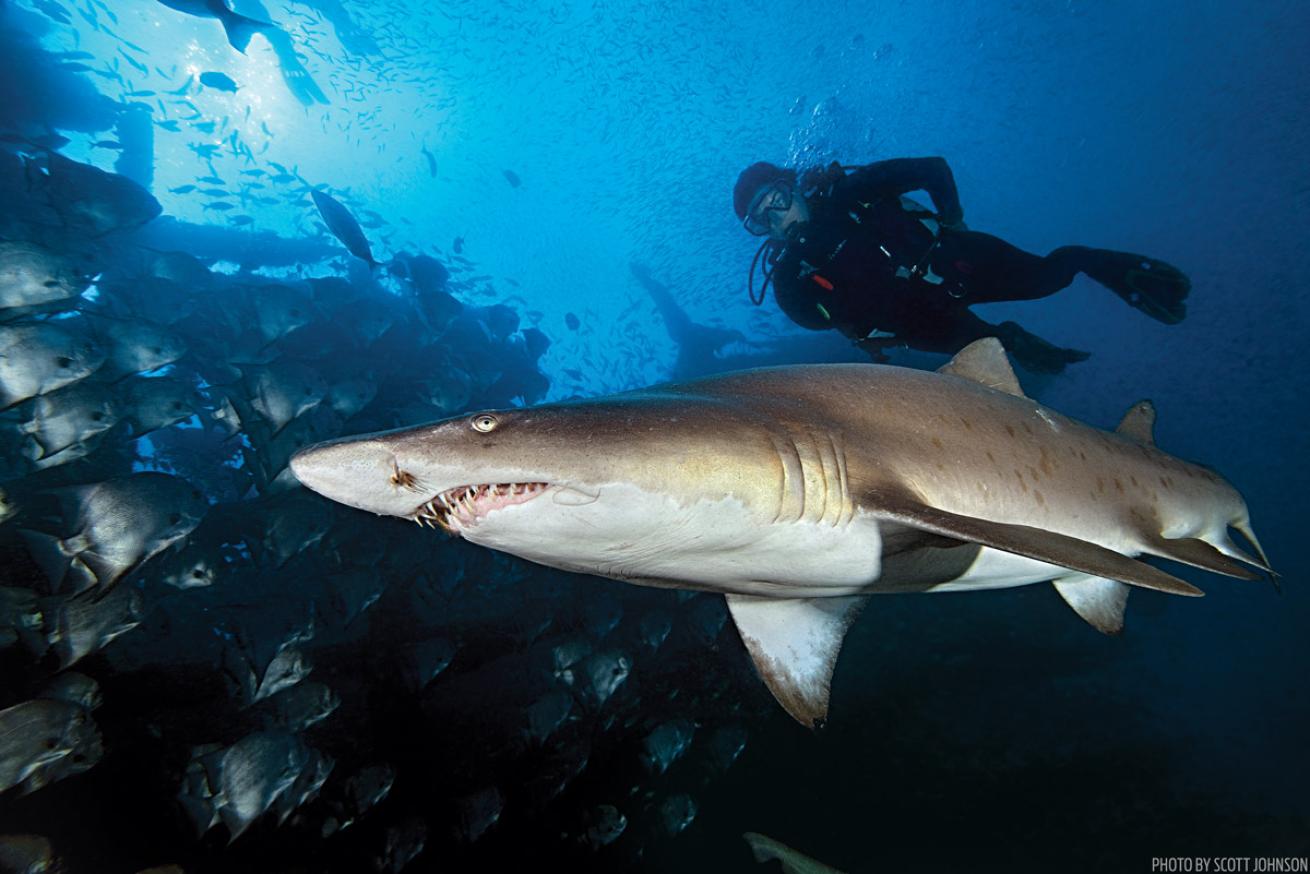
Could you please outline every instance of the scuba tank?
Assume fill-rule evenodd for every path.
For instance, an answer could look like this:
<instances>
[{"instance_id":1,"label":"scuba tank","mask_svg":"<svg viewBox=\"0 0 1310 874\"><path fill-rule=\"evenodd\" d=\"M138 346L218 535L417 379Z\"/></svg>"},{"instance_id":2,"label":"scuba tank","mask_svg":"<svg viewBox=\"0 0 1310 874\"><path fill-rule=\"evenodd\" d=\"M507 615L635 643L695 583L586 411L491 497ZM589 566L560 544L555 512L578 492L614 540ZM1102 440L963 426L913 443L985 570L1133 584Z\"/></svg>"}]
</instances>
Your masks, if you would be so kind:
<instances>
[{"instance_id":1,"label":"scuba tank","mask_svg":"<svg viewBox=\"0 0 1310 874\"><path fill-rule=\"evenodd\" d=\"M912 239L890 240L878 247L887 256L889 272L897 278L908 280L919 279L931 285L944 285L944 278L933 273L929 261L940 241L941 223L937 213L910 197L899 194L897 206L900 212L915 219L928 233L930 239L924 247ZM787 242L770 238L763 241L752 260L748 276L748 297L754 305L761 306L773 279L773 270L787 247ZM832 161L829 165L812 167L799 175L796 187L801 196L830 196L836 183L846 176L848 171L861 169L867 165L843 165ZM859 212L849 211L850 220L859 225L867 219L876 219L876 211L886 208L885 197L859 205ZM811 279L830 292L834 286L820 274L812 273ZM961 297L963 292L954 283L945 291L953 297ZM757 292L755 285L755 275L758 268L765 280ZM889 225L894 223L883 220L880 224ZM836 255L840 245L831 255Z\"/></svg>"}]
</instances>

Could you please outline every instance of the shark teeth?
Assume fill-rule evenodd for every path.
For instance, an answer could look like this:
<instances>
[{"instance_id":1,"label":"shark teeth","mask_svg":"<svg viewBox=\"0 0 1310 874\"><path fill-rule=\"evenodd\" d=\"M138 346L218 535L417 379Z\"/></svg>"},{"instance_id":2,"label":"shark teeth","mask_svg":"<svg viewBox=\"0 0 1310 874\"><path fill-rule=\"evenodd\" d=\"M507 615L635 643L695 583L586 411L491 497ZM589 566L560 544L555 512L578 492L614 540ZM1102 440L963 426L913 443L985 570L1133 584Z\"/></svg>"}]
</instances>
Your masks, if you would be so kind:
<instances>
[{"instance_id":1,"label":"shark teeth","mask_svg":"<svg viewBox=\"0 0 1310 874\"><path fill-rule=\"evenodd\" d=\"M549 484L542 482L525 482L469 485L459 486L442 492L418 507L411 518L419 525L432 528L440 528L450 534L458 534L462 528L472 525L492 510L526 501L546 489Z\"/></svg>"}]
</instances>

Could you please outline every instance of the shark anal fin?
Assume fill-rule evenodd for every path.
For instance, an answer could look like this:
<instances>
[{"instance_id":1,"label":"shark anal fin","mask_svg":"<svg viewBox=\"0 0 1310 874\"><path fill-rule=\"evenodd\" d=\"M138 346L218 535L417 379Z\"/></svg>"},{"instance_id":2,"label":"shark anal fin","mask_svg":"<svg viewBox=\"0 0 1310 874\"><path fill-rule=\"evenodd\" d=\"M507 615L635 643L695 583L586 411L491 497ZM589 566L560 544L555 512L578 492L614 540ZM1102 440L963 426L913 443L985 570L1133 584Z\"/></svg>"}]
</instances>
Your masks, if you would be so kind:
<instances>
[{"instance_id":1,"label":"shark anal fin","mask_svg":"<svg viewBox=\"0 0 1310 874\"><path fill-rule=\"evenodd\" d=\"M1142 400L1133 405L1124 415L1116 429L1116 433L1146 445L1154 445L1154 426L1156 418L1155 408L1150 400Z\"/></svg>"},{"instance_id":2,"label":"shark anal fin","mask_svg":"<svg viewBox=\"0 0 1310 874\"><path fill-rule=\"evenodd\" d=\"M728 594L726 600L735 624L761 678L784 709L806 727L818 727L826 718L832 674L844 635L869 596L804 599L777 599Z\"/></svg>"},{"instance_id":3,"label":"shark anal fin","mask_svg":"<svg viewBox=\"0 0 1310 874\"><path fill-rule=\"evenodd\" d=\"M1154 567L1089 541L1025 525L998 522L955 514L929 506L907 495L881 491L867 495L861 503L879 517L915 527L933 533L1011 553L1095 576L1178 595L1199 596L1205 593L1190 584Z\"/></svg>"},{"instance_id":4,"label":"shark anal fin","mask_svg":"<svg viewBox=\"0 0 1310 874\"><path fill-rule=\"evenodd\" d=\"M1099 631L1106 634L1117 634L1122 631L1129 586L1114 580L1081 575L1053 581L1053 585L1064 600L1077 614Z\"/></svg>"},{"instance_id":5,"label":"shark anal fin","mask_svg":"<svg viewBox=\"0 0 1310 874\"><path fill-rule=\"evenodd\" d=\"M1025 397L1023 390L1009 362L1001 342L996 337L987 337L975 341L966 346L946 364L939 368L937 372L956 376L1019 397Z\"/></svg>"}]
</instances>

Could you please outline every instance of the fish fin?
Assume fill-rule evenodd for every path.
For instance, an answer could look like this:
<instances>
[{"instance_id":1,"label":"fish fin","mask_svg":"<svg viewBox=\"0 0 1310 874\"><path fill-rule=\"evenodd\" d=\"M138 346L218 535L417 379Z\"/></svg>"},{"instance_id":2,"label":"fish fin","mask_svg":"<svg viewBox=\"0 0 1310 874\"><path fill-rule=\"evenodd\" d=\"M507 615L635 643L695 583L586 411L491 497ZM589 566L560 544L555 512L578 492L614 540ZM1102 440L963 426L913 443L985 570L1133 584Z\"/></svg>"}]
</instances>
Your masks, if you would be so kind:
<instances>
[{"instance_id":1,"label":"fish fin","mask_svg":"<svg viewBox=\"0 0 1310 874\"><path fill-rule=\"evenodd\" d=\"M244 54L254 34L264 29L275 26L267 22L262 22L230 11L221 19L229 42L234 49Z\"/></svg>"},{"instance_id":2,"label":"fish fin","mask_svg":"<svg viewBox=\"0 0 1310 874\"><path fill-rule=\"evenodd\" d=\"M245 819L237 812L233 810L231 804L216 805L216 811L221 821L229 833L229 847L241 835L250 824L251 820Z\"/></svg>"},{"instance_id":3,"label":"fish fin","mask_svg":"<svg viewBox=\"0 0 1310 874\"><path fill-rule=\"evenodd\" d=\"M826 719L832 674L844 635L866 602L868 596L804 599L777 599L728 594L726 598L729 610L760 677L787 712L806 727L819 727Z\"/></svg>"},{"instance_id":4,"label":"fish fin","mask_svg":"<svg viewBox=\"0 0 1310 874\"><path fill-rule=\"evenodd\" d=\"M929 506L910 496L886 491L869 493L861 503L877 516L941 535L981 545L1088 574L1172 594L1198 596L1205 594L1200 589L1159 569L1092 542L1030 526L998 522L955 514Z\"/></svg>"},{"instance_id":5,"label":"fish fin","mask_svg":"<svg viewBox=\"0 0 1310 874\"><path fill-rule=\"evenodd\" d=\"M1146 445L1155 446L1153 433L1156 417L1156 412L1151 400L1141 400L1132 406L1124 415L1116 429L1116 433Z\"/></svg>"},{"instance_id":6,"label":"fish fin","mask_svg":"<svg viewBox=\"0 0 1310 874\"><path fill-rule=\"evenodd\" d=\"M78 559L90 573L101 588L101 597L115 581L126 572L121 566L89 549L79 552Z\"/></svg>"},{"instance_id":7,"label":"fish fin","mask_svg":"<svg viewBox=\"0 0 1310 874\"><path fill-rule=\"evenodd\" d=\"M1124 613L1130 587L1118 581L1079 574L1081 575L1054 580L1053 584L1058 593L1075 612L1100 632L1111 635L1120 633L1123 629Z\"/></svg>"},{"instance_id":8,"label":"fish fin","mask_svg":"<svg viewBox=\"0 0 1310 874\"><path fill-rule=\"evenodd\" d=\"M742 836L750 847L756 862L779 861L783 874L841 874L838 870L824 865L780 842L764 835L747 831Z\"/></svg>"},{"instance_id":9,"label":"fish fin","mask_svg":"<svg viewBox=\"0 0 1310 874\"><path fill-rule=\"evenodd\" d=\"M1147 542L1146 551L1150 554L1227 576L1248 580L1260 579L1259 574L1242 565L1206 541L1195 538L1166 538L1160 537Z\"/></svg>"},{"instance_id":10,"label":"fish fin","mask_svg":"<svg viewBox=\"0 0 1310 874\"><path fill-rule=\"evenodd\" d=\"M46 457L48 453L38 438L32 434L28 434L23 440L18 453L30 461L39 461Z\"/></svg>"},{"instance_id":11,"label":"fish fin","mask_svg":"<svg viewBox=\"0 0 1310 874\"><path fill-rule=\"evenodd\" d=\"M986 337L968 344L948 362L939 368L938 372L955 376L1019 397L1026 397L1000 341L994 337Z\"/></svg>"},{"instance_id":12,"label":"fish fin","mask_svg":"<svg viewBox=\"0 0 1310 874\"><path fill-rule=\"evenodd\" d=\"M58 589L69 567L71 556L63 548L62 542L58 537L28 529L19 529L20 534L25 542L32 558L46 575L53 589Z\"/></svg>"}]
</instances>

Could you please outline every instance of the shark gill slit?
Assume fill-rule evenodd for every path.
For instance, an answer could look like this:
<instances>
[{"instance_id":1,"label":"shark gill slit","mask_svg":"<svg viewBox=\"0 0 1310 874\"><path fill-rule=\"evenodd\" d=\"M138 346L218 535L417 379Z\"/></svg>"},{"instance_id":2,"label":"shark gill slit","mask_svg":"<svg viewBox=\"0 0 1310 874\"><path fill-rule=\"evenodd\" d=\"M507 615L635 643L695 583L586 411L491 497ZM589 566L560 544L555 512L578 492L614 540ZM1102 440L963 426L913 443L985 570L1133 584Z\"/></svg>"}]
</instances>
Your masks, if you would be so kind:
<instances>
[{"instance_id":1,"label":"shark gill slit","mask_svg":"<svg viewBox=\"0 0 1310 874\"><path fill-rule=\"evenodd\" d=\"M801 433L799 439L793 438L793 444L796 448L802 476L801 482L803 498L801 520L810 520L812 509L818 504L817 518L821 519L825 506L818 500L824 498L824 484L816 481L822 477L822 464L812 436L807 433Z\"/></svg>"},{"instance_id":2,"label":"shark gill slit","mask_svg":"<svg viewBox=\"0 0 1310 874\"><path fill-rule=\"evenodd\" d=\"M804 467L799 448L789 434L784 443L775 438L784 472L784 496L786 503L795 507L795 517L786 521L799 521L804 519L806 506L806 488Z\"/></svg>"},{"instance_id":3,"label":"shark gill slit","mask_svg":"<svg viewBox=\"0 0 1310 874\"><path fill-rule=\"evenodd\" d=\"M829 431L827 433L837 471L839 492L838 496L839 502L836 523L839 527L849 523L853 517L853 504L850 498L848 474L844 449L836 435Z\"/></svg>"},{"instance_id":4,"label":"shark gill slit","mask_svg":"<svg viewBox=\"0 0 1310 874\"><path fill-rule=\"evenodd\" d=\"M785 449L781 443L775 435L770 434L770 439L777 457L778 465L778 476L779 490L773 523L777 523L781 521L786 503L787 493L789 484L788 465L785 455Z\"/></svg>"},{"instance_id":5,"label":"shark gill slit","mask_svg":"<svg viewBox=\"0 0 1310 874\"><path fill-rule=\"evenodd\" d=\"M840 490L839 474L830 436L826 431L819 433L811 433L811 439L814 444L820 465L824 500L823 509L819 516L819 523L824 523L828 518L831 509L839 518L841 511L840 500L834 501L834 490ZM833 519L834 526L837 520Z\"/></svg>"}]
</instances>

